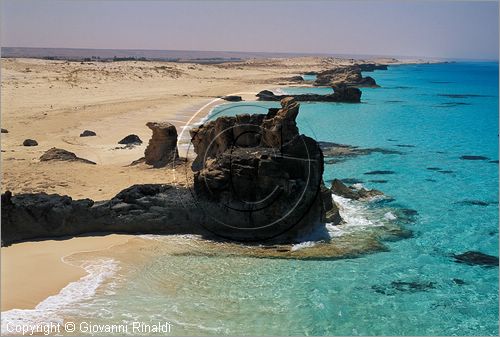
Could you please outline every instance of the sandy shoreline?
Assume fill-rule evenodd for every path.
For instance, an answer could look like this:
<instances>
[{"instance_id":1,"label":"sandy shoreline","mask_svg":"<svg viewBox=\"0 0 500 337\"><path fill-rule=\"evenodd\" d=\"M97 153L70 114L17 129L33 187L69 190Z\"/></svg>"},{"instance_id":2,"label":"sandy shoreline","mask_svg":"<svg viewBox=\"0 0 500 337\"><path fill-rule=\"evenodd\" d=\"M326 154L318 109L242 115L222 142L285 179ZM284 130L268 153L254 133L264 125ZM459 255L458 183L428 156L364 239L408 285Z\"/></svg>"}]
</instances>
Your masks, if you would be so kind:
<instances>
[{"instance_id":1,"label":"sandy shoreline","mask_svg":"<svg viewBox=\"0 0 500 337\"><path fill-rule=\"evenodd\" d=\"M76 281L87 274L84 269L64 262L64 258L73 254L86 251L98 251L125 243L133 236L123 235L109 235L107 236L81 237L63 240L51 240L36 242L25 242L1 248L2 269L1 274L1 311L13 309L33 309L39 303L48 297L56 294L69 283Z\"/></svg>"},{"instance_id":2,"label":"sandy shoreline","mask_svg":"<svg viewBox=\"0 0 500 337\"><path fill-rule=\"evenodd\" d=\"M172 168L153 169L145 165L127 166L133 161L141 157L152 132L144 125L150 121L168 121L176 125L179 135L183 126L200 121L215 105L226 102L216 98L224 95L241 93L245 100L251 100L258 91L291 84L284 78L310 71L319 71L343 64L351 64L351 60L309 58L259 60L217 65L207 65L133 61L104 63L54 61L31 59L2 59L2 127L10 132L2 134L2 192L9 190L16 194L40 192L64 194L76 198L108 199L130 185L142 183L172 183ZM2 266L1 310L20 309L31 309L47 297L58 293L63 287L85 275L85 270L63 262L62 258L81 251L96 251L125 243L133 236L121 235L103 236L21 243L1 248ZM66 162L41 162L37 159L52 146L75 152L78 156L94 161L97 165ZM143 141L142 145L131 149L120 149L117 142L128 134L137 134ZM35 147L25 147L20 144L27 138L35 139L39 145ZM81 138L79 134L86 129L95 131L98 136ZM189 138L187 129L181 140Z\"/></svg>"}]
</instances>

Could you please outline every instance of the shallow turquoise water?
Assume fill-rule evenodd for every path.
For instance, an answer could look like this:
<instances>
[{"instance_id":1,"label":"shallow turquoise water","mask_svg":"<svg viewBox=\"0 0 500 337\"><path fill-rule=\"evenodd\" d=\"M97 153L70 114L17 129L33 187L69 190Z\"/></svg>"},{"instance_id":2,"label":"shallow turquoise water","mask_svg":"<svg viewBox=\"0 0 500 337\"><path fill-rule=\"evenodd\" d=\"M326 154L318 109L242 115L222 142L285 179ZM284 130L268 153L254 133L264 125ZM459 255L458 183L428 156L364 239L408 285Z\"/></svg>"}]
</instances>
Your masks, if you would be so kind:
<instances>
[{"instance_id":1,"label":"shallow turquoise water","mask_svg":"<svg viewBox=\"0 0 500 337\"><path fill-rule=\"evenodd\" d=\"M417 210L418 218L409 228L415 233L412 238L386 243L390 251L363 256L359 258L331 261L300 261L192 256L171 256L161 249L155 250L139 263L122 265L113 284L77 304L57 308L64 316L101 323L166 320L172 322L172 334L303 335L498 335L498 269L454 263L448 254L476 250L498 256L498 163L460 160L461 155L479 155L498 160L498 63L458 63L451 64L395 66L369 74L383 87L363 90L362 104L302 103L298 121L301 132L319 140L369 147L379 147L398 150L404 154L373 154L326 166L324 176L326 182L336 177L362 179L365 186L382 190L394 198L393 205ZM229 103L215 109L214 114L261 113L277 103ZM326 92L329 88L281 88L288 92ZM391 175L364 175L372 170L393 170ZM463 200L478 200L490 203L486 206L464 204ZM422 287L414 290L403 286L405 281ZM437 167L449 173L428 170L427 167ZM447 94L482 95L451 97ZM382 184L369 180L388 180Z\"/></svg>"}]
</instances>

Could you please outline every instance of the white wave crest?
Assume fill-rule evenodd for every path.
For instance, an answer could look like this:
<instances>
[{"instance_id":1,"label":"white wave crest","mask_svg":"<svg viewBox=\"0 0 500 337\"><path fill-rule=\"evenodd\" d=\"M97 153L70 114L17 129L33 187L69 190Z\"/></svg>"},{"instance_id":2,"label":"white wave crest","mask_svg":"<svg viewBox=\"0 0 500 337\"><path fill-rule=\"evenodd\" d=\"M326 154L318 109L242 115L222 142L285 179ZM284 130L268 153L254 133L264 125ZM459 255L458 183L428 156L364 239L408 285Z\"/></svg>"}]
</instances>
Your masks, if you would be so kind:
<instances>
[{"instance_id":1,"label":"white wave crest","mask_svg":"<svg viewBox=\"0 0 500 337\"><path fill-rule=\"evenodd\" d=\"M384 226L387 220L393 220L384 218L383 214L379 214L376 210L368 208L362 201L355 201L332 194L333 201L338 205L340 214L343 220L341 224L337 225L327 224L326 227L331 238L337 237L357 231L372 227Z\"/></svg>"}]
</instances>

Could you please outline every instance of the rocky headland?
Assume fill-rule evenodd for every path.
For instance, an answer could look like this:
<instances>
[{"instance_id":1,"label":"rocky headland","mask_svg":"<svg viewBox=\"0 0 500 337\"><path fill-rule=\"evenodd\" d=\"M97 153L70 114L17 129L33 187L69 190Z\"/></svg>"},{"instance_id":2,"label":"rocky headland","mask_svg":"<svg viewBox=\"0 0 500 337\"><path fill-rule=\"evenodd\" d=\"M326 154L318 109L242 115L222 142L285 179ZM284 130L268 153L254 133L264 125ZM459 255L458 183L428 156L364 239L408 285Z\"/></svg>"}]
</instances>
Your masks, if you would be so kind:
<instances>
[{"instance_id":1,"label":"rocky headland","mask_svg":"<svg viewBox=\"0 0 500 337\"><path fill-rule=\"evenodd\" d=\"M70 197L56 194L34 193L12 195L9 191L2 195L2 240L4 245L27 240L80 235L92 233L132 233L197 234L211 238L221 238L243 241L266 241L274 243L293 243L301 236L306 235L325 223L339 223L341 219L337 208L331 199L331 191L325 187L322 181L323 165L323 153L316 141L299 133L295 120L299 111L299 105L292 97L281 100L281 109L270 109L266 115L244 115L233 117L221 117L192 130L192 143L197 156L192 164L193 176L186 179L194 182L185 186L161 184L134 185L122 191L110 200L97 202L90 199L74 200ZM146 151L146 158L152 166L164 165L175 159L176 151L173 140L177 135L169 124L150 123L149 127L153 130L153 137Z\"/></svg>"},{"instance_id":2,"label":"rocky headland","mask_svg":"<svg viewBox=\"0 0 500 337\"><path fill-rule=\"evenodd\" d=\"M352 87L348 87L344 85L339 85L334 87L332 93L323 95L317 94L313 94L275 95L272 91L266 90L261 91L257 94L258 100L265 101L280 101L287 97L293 97L297 101L322 102L331 102L354 103L360 103L361 99L361 91L357 88Z\"/></svg>"},{"instance_id":3,"label":"rocky headland","mask_svg":"<svg viewBox=\"0 0 500 337\"><path fill-rule=\"evenodd\" d=\"M387 65L369 64L355 64L351 65L338 67L316 73L317 78L313 83L314 86L332 86L334 89L338 87L352 87L356 88L363 87L378 87L376 82L371 76L363 77L361 71L373 71L377 69L387 69Z\"/></svg>"}]
</instances>

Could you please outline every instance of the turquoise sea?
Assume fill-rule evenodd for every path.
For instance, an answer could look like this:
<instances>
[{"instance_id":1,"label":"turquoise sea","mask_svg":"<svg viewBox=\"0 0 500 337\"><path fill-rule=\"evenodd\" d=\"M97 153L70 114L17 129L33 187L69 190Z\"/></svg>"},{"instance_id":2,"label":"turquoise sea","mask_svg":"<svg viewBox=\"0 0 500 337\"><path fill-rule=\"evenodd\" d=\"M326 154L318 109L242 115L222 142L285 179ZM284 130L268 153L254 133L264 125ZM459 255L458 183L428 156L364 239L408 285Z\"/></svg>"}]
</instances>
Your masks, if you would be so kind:
<instances>
[{"instance_id":1,"label":"turquoise sea","mask_svg":"<svg viewBox=\"0 0 500 337\"><path fill-rule=\"evenodd\" d=\"M117 261L105 256L85 264L91 276L77 284L70 285L66 295L50 298L33 311L7 312L7 317L18 315L31 319L49 317L82 322L117 324L141 321L153 323L167 321L172 325L172 334L297 335L498 335L498 269L456 263L450 255L475 250L498 257L498 63L459 63L390 66L388 70L369 73L380 84L380 88L363 88L362 104L302 103L298 123L301 132L318 140L368 147L398 150L400 154L372 153L325 166L324 179L327 184L334 178L355 178L368 188L375 188L394 198L383 205L414 210L414 221L405 226L414 233L411 237L385 242L388 250L351 259L307 261L179 254L173 256L167 246L173 243L161 237L149 237L155 248L140 250L135 259ZM351 201L336 197L351 230L362 231L383 221L391 221L396 215L376 211L380 204ZM265 108L277 103L243 103L227 103L216 108L211 115L266 112ZM296 88L278 88L287 93L309 92L328 93L330 88ZM461 160L462 155L485 156L487 160ZM364 173L375 171L393 171L392 174L368 175ZM182 237L184 245L190 238Z\"/></svg>"}]
</instances>

